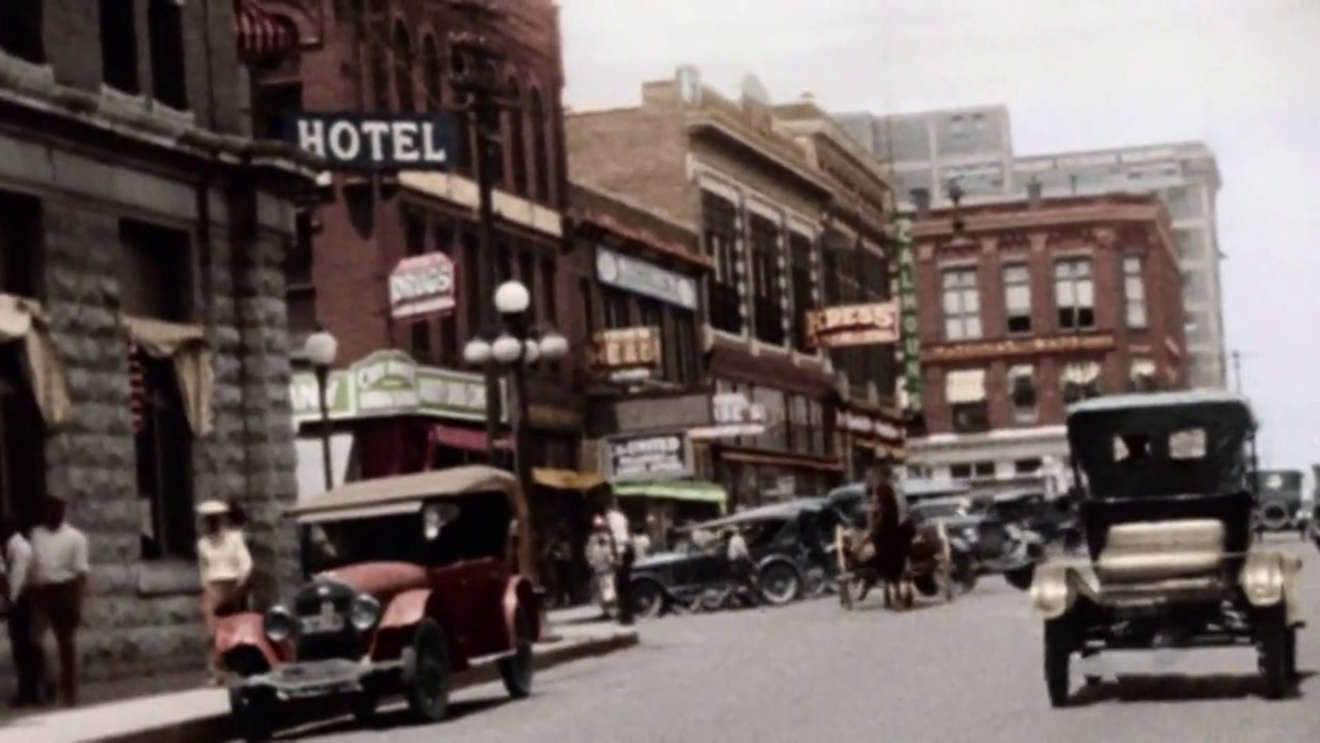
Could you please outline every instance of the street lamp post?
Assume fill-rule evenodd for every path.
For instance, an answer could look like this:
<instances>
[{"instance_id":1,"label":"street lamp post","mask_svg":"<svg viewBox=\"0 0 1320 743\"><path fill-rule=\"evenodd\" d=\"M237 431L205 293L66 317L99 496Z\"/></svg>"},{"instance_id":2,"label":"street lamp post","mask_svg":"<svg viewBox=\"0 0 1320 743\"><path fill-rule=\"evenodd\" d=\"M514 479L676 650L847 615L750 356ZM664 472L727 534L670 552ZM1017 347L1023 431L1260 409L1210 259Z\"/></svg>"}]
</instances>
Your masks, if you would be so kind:
<instances>
[{"instance_id":1,"label":"street lamp post","mask_svg":"<svg viewBox=\"0 0 1320 743\"><path fill-rule=\"evenodd\" d=\"M333 488L333 477L331 457L329 416L327 400L328 374L337 354L337 339L329 332L319 327L316 331L307 337L304 347L305 355L314 368L318 385L318 390L321 419L321 431L324 479L326 492Z\"/></svg>"}]
</instances>

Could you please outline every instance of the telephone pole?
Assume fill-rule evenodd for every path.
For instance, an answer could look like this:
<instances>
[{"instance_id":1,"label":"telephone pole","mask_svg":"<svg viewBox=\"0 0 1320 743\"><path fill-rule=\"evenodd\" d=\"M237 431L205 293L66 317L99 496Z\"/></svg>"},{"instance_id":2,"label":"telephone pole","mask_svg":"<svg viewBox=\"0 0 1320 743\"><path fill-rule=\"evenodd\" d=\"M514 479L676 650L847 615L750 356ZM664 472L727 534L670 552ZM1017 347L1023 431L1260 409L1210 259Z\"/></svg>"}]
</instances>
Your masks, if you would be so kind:
<instances>
[{"instance_id":1,"label":"telephone pole","mask_svg":"<svg viewBox=\"0 0 1320 743\"><path fill-rule=\"evenodd\" d=\"M1233 350L1231 355L1233 364L1236 389L1236 394L1241 395L1243 387L1242 383L1241 366L1241 352L1238 350Z\"/></svg>"}]
</instances>

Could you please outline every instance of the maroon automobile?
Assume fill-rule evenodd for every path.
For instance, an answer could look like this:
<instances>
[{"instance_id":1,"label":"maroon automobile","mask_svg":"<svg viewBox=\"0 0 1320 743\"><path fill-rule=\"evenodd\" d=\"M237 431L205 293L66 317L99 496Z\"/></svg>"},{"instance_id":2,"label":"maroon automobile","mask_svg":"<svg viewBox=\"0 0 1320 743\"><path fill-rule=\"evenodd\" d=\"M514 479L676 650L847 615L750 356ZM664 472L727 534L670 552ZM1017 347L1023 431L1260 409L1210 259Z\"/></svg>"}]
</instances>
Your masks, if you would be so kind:
<instances>
[{"instance_id":1,"label":"maroon automobile","mask_svg":"<svg viewBox=\"0 0 1320 743\"><path fill-rule=\"evenodd\" d=\"M299 525L307 582L291 599L260 614L249 613L224 618L216 634L216 653L234 677L229 689L234 722L247 740L265 740L278 723L282 702L317 697L345 697L359 721L371 719L382 696L402 692L412 712L424 721L438 721L445 716L452 674L489 662L496 663L509 694L519 698L531 693L533 644L540 635L538 597L525 574L530 563L527 506L514 478L504 471L482 466L467 467L351 483L289 510Z\"/></svg>"}]
</instances>

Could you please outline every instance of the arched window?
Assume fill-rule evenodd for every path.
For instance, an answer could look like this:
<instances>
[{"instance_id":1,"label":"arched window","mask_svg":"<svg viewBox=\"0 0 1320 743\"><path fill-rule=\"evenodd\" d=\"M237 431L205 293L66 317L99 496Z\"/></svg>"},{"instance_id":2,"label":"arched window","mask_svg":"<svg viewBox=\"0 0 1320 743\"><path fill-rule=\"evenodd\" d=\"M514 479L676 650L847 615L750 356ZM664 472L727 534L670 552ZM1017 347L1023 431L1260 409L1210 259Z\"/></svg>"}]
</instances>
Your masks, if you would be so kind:
<instances>
[{"instance_id":1,"label":"arched window","mask_svg":"<svg viewBox=\"0 0 1320 743\"><path fill-rule=\"evenodd\" d=\"M181 5L171 0L151 0L148 6L148 26L154 99L178 110L186 110L188 106L184 65L183 21Z\"/></svg>"},{"instance_id":2,"label":"arched window","mask_svg":"<svg viewBox=\"0 0 1320 743\"><path fill-rule=\"evenodd\" d=\"M45 61L45 53L43 41L43 0L2 0L0 4L0 49L9 54L34 63L41 63Z\"/></svg>"},{"instance_id":3,"label":"arched window","mask_svg":"<svg viewBox=\"0 0 1320 743\"><path fill-rule=\"evenodd\" d=\"M410 39L406 29L401 21L395 24L393 45L395 57L395 83L398 103L400 111L412 113L415 109L415 97L412 73L414 62Z\"/></svg>"},{"instance_id":4,"label":"arched window","mask_svg":"<svg viewBox=\"0 0 1320 743\"><path fill-rule=\"evenodd\" d=\"M548 200L550 196L550 167L548 159L548 141L551 130L551 122L545 114L543 97L539 89L533 88L531 94L531 101L530 105L531 115L533 158L533 164L535 183L534 199Z\"/></svg>"},{"instance_id":5,"label":"arched window","mask_svg":"<svg viewBox=\"0 0 1320 743\"><path fill-rule=\"evenodd\" d=\"M379 112L389 111L391 107L390 102L388 75L388 68L385 50L383 42L379 40L373 40L370 52L371 82L373 93L375 110Z\"/></svg>"},{"instance_id":6,"label":"arched window","mask_svg":"<svg viewBox=\"0 0 1320 743\"><path fill-rule=\"evenodd\" d=\"M525 134L525 115L520 89L516 78L510 78L508 86L508 94L511 102L508 114L510 124L508 130L510 140L511 178L511 187L515 194L526 195L528 185Z\"/></svg>"},{"instance_id":7,"label":"arched window","mask_svg":"<svg viewBox=\"0 0 1320 743\"><path fill-rule=\"evenodd\" d=\"M469 174L475 173L475 159L470 132L470 117L465 107L467 96L453 85L454 81L465 76L467 72L466 60L459 51L453 50L449 59L449 74L450 86L448 100L451 107L455 109L455 136L454 171Z\"/></svg>"},{"instance_id":8,"label":"arched window","mask_svg":"<svg viewBox=\"0 0 1320 743\"><path fill-rule=\"evenodd\" d=\"M433 36L427 35L424 40L423 47L423 68L425 97L422 108L431 111L441 109L441 100L440 83L442 74L440 58L437 46Z\"/></svg>"}]
</instances>

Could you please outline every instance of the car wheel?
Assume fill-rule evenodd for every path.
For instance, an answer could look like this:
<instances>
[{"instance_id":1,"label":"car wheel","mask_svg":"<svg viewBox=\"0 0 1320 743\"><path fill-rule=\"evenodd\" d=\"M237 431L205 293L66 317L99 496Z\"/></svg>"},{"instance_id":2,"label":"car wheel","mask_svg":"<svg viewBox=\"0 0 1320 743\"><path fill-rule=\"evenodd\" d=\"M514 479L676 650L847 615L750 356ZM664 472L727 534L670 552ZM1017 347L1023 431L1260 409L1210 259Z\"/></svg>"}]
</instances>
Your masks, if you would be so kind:
<instances>
[{"instance_id":1,"label":"car wheel","mask_svg":"<svg viewBox=\"0 0 1320 743\"><path fill-rule=\"evenodd\" d=\"M1285 614L1282 606L1273 607L1262 614L1258 621L1257 632L1260 671L1265 685L1265 696L1273 701L1282 698L1286 693L1291 680L1289 670L1290 650L1289 641L1292 630L1285 625Z\"/></svg>"},{"instance_id":2,"label":"car wheel","mask_svg":"<svg viewBox=\"0 0 1320 743\"><path fill-rule=\"evenodd\" d=\"M417 626L409 657L405 663L406 676L405 695L409 708L414 715L426 722L436 722L444 719L446 713L450 686L450 668L446 636L435 620L425 619Z\"/></svg>"},{"instance_id":3,"label":"car wheel","mask_svg":"<svg viewBox=\"0 0 1320 743\"><path fill-rule=\"evenodd\" d=\"M1051 706L1056 708L1066 706L1069 695L1069 668L1070 656L1073 649L1073 635L1071 623L1063 618L1046 620L1044 630L1044 673Z\"/></svg>"},{"instance_id":4,"label":"car wheel","mask_svg":"<svg viewBox=\"0 0 1320 743\"><path fill-rule=\"evenodd\" d=\"M499 660L498 667L506 689L512 698L525 698L531 693L534 664L531 623L525 608L520 605L515 614L515 625L516 643L514 653Z\"/></svg>"},{"instance_id":5,"label":"car wheel","mask_svg":"<svg viewBox=\"0 0 1320 743\"><path fill-rule=\"evenodd\" d=\"M1031 587L1034 577L1035 563L1031 563L1026 566L1013 570L1005 571L1004 576L1008 583L1019 590L1027 590Z\"/></svg>"},{"instance_id":6,"label":"car wheel","mask_svg":"<svg viewBox=\"0 0 1320 743\"><path fill-rule=\"evenodd\" d=\"M650 618L658 616L662 612L664 605L664 596L660 588L653 580L643 580L632 583L632 598L635 617Z\"/></svg>"},{"instance_id":7,"label":"car wheel","mask_svg":"<svg viewBox=\"0 0 1320 743\"><path fill-rule=\"evenodd\" d=\"M704 589L701 593L699 600L699 604L702 609L709 612L719 611L726 606L733 592L731 587L725 586L712 586Z\"/></svg>"},{"instance_id":8,"label":"car wheel","mask_svg":"<svg viewBox=\"0 0 1320 743\"><path fill-rule=\"evenodd\" d=\"M977 583L979 577L974 560L965 555L954 559L953 580L955 584L957 593L962 594L968 593L973 590Z\"/></svg>"},{"instance_id":9,"label":"car wheel","mask_svg":"<svg viewBox=\"0 0 1320 743\"><path fill-rule=\"evenodd\" d=\"M242 739L250 743L261 743L270 740L275 726L278 704L273 692L263 689L253 689L247 690L235 687L229 690L232 720L235 733Z\"/></svg>"},{"instance_id":10,"label":"car wheel","mask_svg":"<svg viewBox=\"0 0 1320 743\"><path fill-rule=\"evenodd\" d=\"M1260 508L1259 515L1262 526L1269 531L1280 531L1285 529L1289 526L1290 514L1288 507L1284 504L1279 502L1270 502L1265 504Z\"/></svg>"},{"instance_id":11,"label":"car wheel","mask_svg":"<svg viewBox=\"0 0 1320 743\"><path fill-rule=\"evenodd\" d=\"M767 603L774 605L784 605L799 597L802 587L802 582L796 570L790 566L783 563L773 563L761 571L758 583L762 596Z\"/></svg>"}]
</instances>

